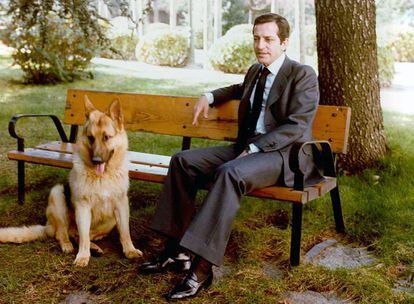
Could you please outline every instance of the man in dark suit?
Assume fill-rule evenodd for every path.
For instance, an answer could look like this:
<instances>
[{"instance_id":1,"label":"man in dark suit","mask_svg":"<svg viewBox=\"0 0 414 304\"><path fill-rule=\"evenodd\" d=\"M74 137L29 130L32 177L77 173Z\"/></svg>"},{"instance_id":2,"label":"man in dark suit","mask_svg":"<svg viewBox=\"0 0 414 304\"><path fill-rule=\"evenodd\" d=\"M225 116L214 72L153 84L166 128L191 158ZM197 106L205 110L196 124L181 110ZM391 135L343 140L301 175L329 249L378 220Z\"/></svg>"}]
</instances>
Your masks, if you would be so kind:
<instances>
[{"instance_id":1,"label":"man in dark suit","mask_svg":"<svg viewBox=\"0 0 414 304\"><path fill-rule=\"evenodd\" d=\"M212 280L212 265L221 265L233 221L240 206L241 196L253 190L278 183L293 186L293 173L289 170L288 159L292 143L312 140L312 125L319 99L319 94L317 77L312 68L289 59L285 54L289 33L289 25L286 19L276 14L266 14L256 18L253 29L254 48L258 63L250 67L244 79L243 83L215 90L200 97L195 107L193 124L197 126L200 114L207 118L209 108L233 99L240 99L238 114L239 127L237 141L233 145L182 151L172 157L163 192L151 228L168 237L165 250L154 260L141 265L141 272L146 273L162 272L173 266L187 272L187 276L166 295L167 299L178 299L193 296L202 288L208 287ZM303 155L302 160L306 181L319 176L310 156ZM209 191L197 213L194 203L197 190L201 185L209 185Z\"/></svg>"}]
</instances>

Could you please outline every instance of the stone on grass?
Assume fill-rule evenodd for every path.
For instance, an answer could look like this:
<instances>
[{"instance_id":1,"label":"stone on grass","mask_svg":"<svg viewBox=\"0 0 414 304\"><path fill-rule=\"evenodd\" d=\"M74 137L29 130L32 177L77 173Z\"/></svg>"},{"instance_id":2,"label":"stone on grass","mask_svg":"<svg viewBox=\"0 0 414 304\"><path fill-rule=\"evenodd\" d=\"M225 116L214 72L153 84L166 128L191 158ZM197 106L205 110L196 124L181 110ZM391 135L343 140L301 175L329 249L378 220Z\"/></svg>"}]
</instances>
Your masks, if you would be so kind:
<instances>
[{"instance_id":1,"label":"stone on grass","mask_svg":"<svg viewBox=\"0 0 414 304\"><path fill-rule=\"evenodd\" d=\"M393 291L397 293L401 293L402 292L414 295L414 273L410 273L406 278L398 280L394 285Z\"/></svg>"},{"instance_id":2,"label":"stone on grass","mask_svg":"<svg viewBox=\"0 0 414 304\"><path fill-rule=\"evenodd\" d=\"M80 292L75 292L68 295L64 300L59 303L61 304L89 304L100 303L104 300L102 296L97 296L85 291L78 291Z\"/></svg>"},{"instance_id":3,"label":"stone on grass","mask_svg":"<svg viewBox=\"0 0 414 304\"><path fill-rule=\"evenodd\" d=\"M334 269L343 268L350 269L373 264L375 262L375 258L370 255L366 249L362 248L353 248L345 246L340 244L335 240L328 240L316 245L306 254L304 259L305 263L311 263L319 266L323 266L330 269Z\"/></svg>"},{"instance_id":4,"label":"stone on grass","mask_svg":"<svg viewBox=\"0 0 414 304\"><path fill-rule=\"evenodd\" d=\"M320 293L312 291L306 291L304 292L287 292L285 296L284 302L291 304L348 304L352 303L351 301L338 298L335 294L331 293Z\"/></svg>"},{"instance_id":5,"label":"stone on grass","mask_svg":"<svg viewBox=\"0 0 414 304\"><path fill-rule=\"evenodd\" d=\"M282 270L281 270L277 267L274 265L270 263L265 263L262 269L263 273L275 280L282 280L284 276Z\"/></svg>"},{"instance_id":6,"label":"stone on grass","mask_svg":"<svg viewBox=\"0 0 414 304\"><path fill-rule=\"evenodd\" d=\"M219 267L213 266L213 285L216 285L221 282L221 280L231 272L231 267L227 265L222 265Z\"/></svg>"}]
</instances>

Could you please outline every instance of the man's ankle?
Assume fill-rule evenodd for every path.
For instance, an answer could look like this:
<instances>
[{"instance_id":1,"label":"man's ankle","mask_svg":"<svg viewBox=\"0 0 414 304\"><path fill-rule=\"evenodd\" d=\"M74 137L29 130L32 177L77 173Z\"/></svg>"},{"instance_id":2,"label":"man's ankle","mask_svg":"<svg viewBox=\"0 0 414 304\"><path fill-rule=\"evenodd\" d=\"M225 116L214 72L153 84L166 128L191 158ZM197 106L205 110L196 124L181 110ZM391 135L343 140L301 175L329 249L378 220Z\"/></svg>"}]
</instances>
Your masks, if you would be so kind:
<instances>
[{"instance_id":1,"label":"man's ankle","mask_svg":"<svg viewBox=\"0 0 414 304\"><path fill-rule=\"evenodd\" d=\"M196 274L197 278L201 281L205 280L210 274L212 270L212 263L211 263L205 259L200 256L196 255L193 261L193 265L192 269L195 274Z\"/></svg>"}]
</instances>

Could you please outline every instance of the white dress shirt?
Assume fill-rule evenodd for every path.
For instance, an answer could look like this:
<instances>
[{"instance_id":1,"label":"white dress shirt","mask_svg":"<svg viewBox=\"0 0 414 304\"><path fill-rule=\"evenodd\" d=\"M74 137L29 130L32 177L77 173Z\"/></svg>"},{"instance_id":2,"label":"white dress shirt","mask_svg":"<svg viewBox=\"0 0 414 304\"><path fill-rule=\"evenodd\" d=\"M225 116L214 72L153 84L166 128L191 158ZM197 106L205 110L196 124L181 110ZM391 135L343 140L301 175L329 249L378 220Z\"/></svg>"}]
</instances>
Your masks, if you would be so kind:
<instances>
[{"instance_id":1,"label":"white dress shirt","mask_svg":"<svg viewBox=\"0 0 414 304\"><path fill-rule=\"evenodd\" d=\"M263 95L263 100L262 107L257 123L255 132L258 134L262 134L266 133L264 122L265 109L266 107L268 97L275 78L279 71L286 57L285 53L281 53L283 54L277 58L274 62L267 67L270 72L267 77L266 80ZM253 106L255 91L256 91L257 83L259 78L257 78L256 82L253 89L250 97L251 107ZM209 104L214 103L214 98L213 93L207 92L203 94L207 97ZM261 150L255 145L250 143L249 147L251 152L258 152ZM262 64L262 68L264 67Z\"/></svg>"}]
</instances>

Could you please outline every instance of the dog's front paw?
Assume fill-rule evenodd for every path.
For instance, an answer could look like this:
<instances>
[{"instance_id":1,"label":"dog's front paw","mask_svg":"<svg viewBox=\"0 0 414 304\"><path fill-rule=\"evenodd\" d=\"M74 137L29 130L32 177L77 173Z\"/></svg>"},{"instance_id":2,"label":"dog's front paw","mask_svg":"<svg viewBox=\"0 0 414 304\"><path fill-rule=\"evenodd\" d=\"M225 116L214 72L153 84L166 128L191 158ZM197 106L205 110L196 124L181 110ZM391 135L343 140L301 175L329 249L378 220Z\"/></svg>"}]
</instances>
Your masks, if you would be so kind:
<instances>
[{"instance_id":1,"label":"dog's front paw","mask_svg":"<svg viewBox=\"0 0 414 304\"><path fill-rule=\"evenodd\" d=\"M90 257L90 255L85 255L78 253L75 260L74 260L73 264L76 266L80 267L84 267L88 265Z\"/></svg>"},{"instance_id":2,"label":"dog's front paw","mask_svg":"<svg viewBox=\"0 0 414 304\"><path fill-rule=\"evenodd\" d=\"M72 244L73 243L67 242L63 243L61 243L61 248L64 253L70 253L74 251L74 248Z\"/></svg>"},{"instance_id":3,"label":"dog's front paw","mask_svg":"<svg viewBox=\"0 0 414 304\"><path fill-rule=\"evenodd\" d=\"M125 256L129 259L137 258L143 256L143 254L140 250L133 248L135 249L131 250L125 252Z\"/></svg>"}]
</instances>

